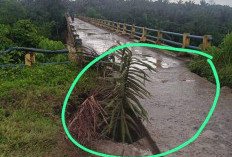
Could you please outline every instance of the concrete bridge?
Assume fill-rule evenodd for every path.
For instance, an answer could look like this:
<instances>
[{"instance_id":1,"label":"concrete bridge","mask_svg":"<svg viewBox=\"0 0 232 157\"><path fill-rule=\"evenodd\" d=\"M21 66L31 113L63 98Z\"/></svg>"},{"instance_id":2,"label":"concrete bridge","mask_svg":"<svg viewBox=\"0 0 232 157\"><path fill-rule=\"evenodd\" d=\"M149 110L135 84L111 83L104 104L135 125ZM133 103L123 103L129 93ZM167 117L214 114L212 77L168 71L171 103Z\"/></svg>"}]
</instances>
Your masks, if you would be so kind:
<instances>
[{"instance_id":1,"label":"concrete bridge","mask_svg":"<svg viewBox=\"0 0 232 157\"><path fill-rule=\"evenodd\" d=\"M153 66L157 69L157 73L150 73L152 81L146 83L146 87L152 95L151 99L142 100L142 103L147 111L148 111L150 123L144 124L151 137L156 143L161 152L167 151L180 145L192 137L197 131L205 119L213 103L216 86L203 78L191 72L188 68L185 60L169 55L154 49L138 47L131 48L135 56L136 55L147 54L153 56L149 58L142 58L153 62ZM167 156L174 157L227 157L232 156L232 113L232 90L224 86L221 90L221 95L215 111L212 117L204 130L197 140L179 151ZM99 54L103 53L112 46L117 45L117 41L119 41L123 44L136 42L140 41L136 39L130 39L127 37L116 33L93 25L77 18L75 18L74 22L70 22L74 29L78 38L82 40L82 45L97 52ZM131 145L119 144L121 143L116 144L111 142L102 141L98 143L95 149L101 152L114 155L135 156L152 155L152 146L146 143L146 140L141 140Z\"/></svg>"}]
</instances>

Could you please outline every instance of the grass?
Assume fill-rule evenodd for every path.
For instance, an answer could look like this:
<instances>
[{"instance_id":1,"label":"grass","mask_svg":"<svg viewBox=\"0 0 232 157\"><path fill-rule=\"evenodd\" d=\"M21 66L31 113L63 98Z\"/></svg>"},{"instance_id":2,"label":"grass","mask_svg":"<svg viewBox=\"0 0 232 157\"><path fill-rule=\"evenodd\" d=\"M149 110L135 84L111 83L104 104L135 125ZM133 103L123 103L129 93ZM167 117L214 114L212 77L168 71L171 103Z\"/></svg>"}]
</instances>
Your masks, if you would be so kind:
<instances>
[{"instance_id":1,"label":"grass","mask_svg":"<svg viewBox=\"0 0 232 157\"><path fill-rule=\"evenodd\" d=\"M60 137L60 133L62 129L60 118L60 114L63 101L71 84L81 69L74 64L70 64L68 65L53 65L28 67L7 69L0 69L0 124L0 157L16 156L17 157L44 156L54 149L57 145ZM93 70L89 70L80 80L75 90L71 97L71 101L76 101L77 95L87 93L95 87L97 73Z\"/></svg>"},{"instance_id":2,"label":"grass","mask_svg":"<svg viewBox=\"0 0 232 157\"><path fill-rule=\"evenodd\" d=\"M216 68L219 75L221 86L227 86L231 88L232 88L232 34L228 34L223 41L219 46L220 47L211 47L205 52L213 56L213 60L212 60L215 65ZM205 58L204 58L197 56L198 57L194 57L194 58L190 64L190 69L194 72L206 78L210 81L214 83L215 83L215 80L211 69Z\"/></svg>"}]
</instances>

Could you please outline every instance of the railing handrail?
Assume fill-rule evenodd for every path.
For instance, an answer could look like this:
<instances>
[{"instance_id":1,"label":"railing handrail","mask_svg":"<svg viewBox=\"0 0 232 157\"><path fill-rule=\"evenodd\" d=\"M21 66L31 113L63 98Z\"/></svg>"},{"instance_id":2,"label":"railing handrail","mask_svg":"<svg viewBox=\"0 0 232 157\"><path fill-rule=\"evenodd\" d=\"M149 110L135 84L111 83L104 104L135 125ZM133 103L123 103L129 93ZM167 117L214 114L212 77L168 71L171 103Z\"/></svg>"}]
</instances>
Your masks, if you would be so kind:
<instances>
[{"instance_id":1,"label":"railing handrail","mask_svg":"<svg viewBox=\"0 0 232 157\"><path fill-rule=\"evenodd\" d=\"M199 46L190 45L191 39L200 40L201 40L202 45L202 49L204 52L209 46L210 48L213 39L211 35L197 36L199 35L192 35L189 33L179 33L162 30L159 30L145 27L139 26L118 22L106 20L90 18L86 17L79 17L82 19L93 24L109 29L113 31L116 31L116 33L120 33L123 35L129 35L131 39L132 38L140 38L141 43L142 42L146 42L146 41L158 44L166 44L175 45L184 48L188 48L192 49L199 50L201 49L200 46L201 44L198 42L194 42L196 43L194 44ZM181 37L182 39L178 39L179 42L165 38L166 36L163 35L169 35L172 37L176 36L177 37ZM114 23L111 26L110 22ZM153 34L157 34L156 36ZM182 44L180 41L182 40ZM117 24L117 26L114 25Z\"/></svg>"},{"instance_id":2,"label":"railing handrail","mask_svg":"<svg viewBox=\"0 0 232 157\"><path fill-rule=\"evenodd\" d=\"M162 33L167 34L178 36L182 36L185 34L173 32L162 30L161 31ZM124 24L127 26L131 26L129 27L133 26L130 24L118 22L107 20L100 19L96 19L96 20L100 20L105 21L117 23L121 25L125 25ZM193 35L189 35L186 37L190 38L197 39L203 39L203 36ZM153 31L158 32L158 30L156 29L148 28L144 28L149 31ZM137 26L135 25L134 27L139 29L143 29L143 27L141 26ZM209 38L207 39L211 41L214 39L211 37ZM95 18L91 18L89 19L93 19Z\"/></svg>"},{"instance_id":3,"label":"railing handrail","mask_svg":"<svg viewBox=\"0 0 232 157\"><path fill-rule=\"evenodd\" d=\"M172 32L166 31L161 31L161 33L166 34L173 35L181 37L183 37L184 34Z\"/></svg>"},{"instance_id":4,"label":"railing handrail","mask_svg":"<svg viewBox=\"0 0 232 157\"><path fill-rule=\"evenodd\" d=\"M68 53L68 50L67 49L59 50L48 50L35 48L21 47L10 47L10 48L4 51L0 51L0 55L5 53L9 53L16 50L17 51L26 51L39 53L50 54L59 54Z\"/></svg>"}]
</instances>

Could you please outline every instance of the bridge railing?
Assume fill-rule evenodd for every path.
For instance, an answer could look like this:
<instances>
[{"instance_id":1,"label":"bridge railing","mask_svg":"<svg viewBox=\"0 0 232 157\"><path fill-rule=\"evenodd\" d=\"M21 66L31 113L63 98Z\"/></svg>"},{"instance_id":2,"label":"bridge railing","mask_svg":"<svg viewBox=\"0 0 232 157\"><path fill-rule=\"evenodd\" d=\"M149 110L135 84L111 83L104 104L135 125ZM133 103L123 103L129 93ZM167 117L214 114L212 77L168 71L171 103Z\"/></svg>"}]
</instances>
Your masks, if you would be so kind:
<instances>
[{"instance_id":1,"label":"bridge railing","mask_svg":"<svg viewBox=\"0 0 232 157\"><path fill-rule=\"evenodd\" d=\"M129 24L112 21L100 19L96 19L87 17L81 17L79 16L78 18L98 26L108 29L117 33L121 33L123 35L129 35L130 39L136 38L140 40L142 42L148 42L157 44L161 45L161 44L178 47L187 48L196 50L200 50L200 49L204 51L211 46L212 42L213 39L211 35L206 35L202 36L192 35L189 33L178 33L161 30L157 30L155 29L138 26L136 26L133 24ZM165 38L165 36L172 36L176 38L174 39L179 39L179 41L175 41L170 39ZM191 45L191 39L195 41L198 41L199 45Z\"/></svg>"},{"instance_id":2,"label":"bridge railing","mask_svg":"<svg viewBox=\"0 0 232 157\"><path fill-rule=\"evenodd\" d=\"M47 50L34 48L22 47L12 47L7 50L4 51L0 51L0 56L2 55L6 55L11 53L11 55L15 55L11 52L18 51L26 52L25 55L25 63L23 64L4 64L0 65L0 68L14 67L17 66L32 66L36 61L36 53L49 54L68 54L69 56L69 51L68 49L58 50L57 51ZM67 24L68 30L68 34L73 42L78 42L78 40L76 36L75 35L75 31L73 27L71 27L70 22L70 18L69 16L65 16ZM43 63L40 64L44 65L51 65L55 64L70 63L70 61L63 61L65 62L61 62Z\"/></svg>"},{"instance_id":3,"label":"bridge railing","mask_svg":"<svg viewBox=\"0 0 232 157\"><path fill-rule=\"evenodd\" d=\"M39 49L35 48L21 47L12 47L7 50L3 51L0 50L0 56L3 55L5 55L11 53L11 55L13 55L12 51L19 51L26 52L25 59L25 63L23 64L8 64L0 65L0 68L12 67L17 66L32 66L36 61L36 53L51 54L67 54L69 59L69 61L62 62L42 63L41 62L42 65L51 64L58 64L74 62L79 62L79 56L81 55L85 57L94 58L98 56L98 54L94 51L93 50L83 46L82 44L82 40L78 37L80 36L78 35L74 25L73 26L73 21L69 15L67 14L65 17L67 25L67 34L66 38L67 44L66 43L67 49L54 51L50 50Z\"/></svg>"},{"instance_id":4,"label":"bridge railing","mask_svg":"<svg viewBox=\"0 0 232 157\"><path fill-rule=\"evenodd\" d=\"M35 53L52 54L68 54L68 50L67 49L54 51L50 50L39 49L35 48L19 47L12 47L7 50L5 51L0 51L0 55L5 55L11 53L13 51L21 51L26 52L25 59L25 64L18 64L20 66L24 66L24 65L28 66L32 66L36 61L35 57ZM43 65L50 64L57 64L66 63L70 63L70 61L64 61L66 62L61 62L57 63L59 62L46 63L42 63ZM5 68L11 66L17 66L17 64L10 64L12 65L5 64L4 65L0 65L0 68Z\"/></svg>"}]
</instances>

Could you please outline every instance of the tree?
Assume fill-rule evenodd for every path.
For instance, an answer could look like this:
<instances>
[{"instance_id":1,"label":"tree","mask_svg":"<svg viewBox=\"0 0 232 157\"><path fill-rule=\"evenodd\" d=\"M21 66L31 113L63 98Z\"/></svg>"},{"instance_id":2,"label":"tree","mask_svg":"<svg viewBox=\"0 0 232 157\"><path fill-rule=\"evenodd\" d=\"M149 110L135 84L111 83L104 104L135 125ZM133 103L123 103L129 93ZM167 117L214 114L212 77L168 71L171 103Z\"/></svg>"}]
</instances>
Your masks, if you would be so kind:
<instances>
[{"instance_id":1,"label":"tree","mask_svg":"<svg viewBox=\"0 0 232 157\"><path fill-rule=\"evenodd\" d=\"M42 35L51 39L55 39L55 40L64 38L64 34L62 34L66 28L64 15L66 14L65 1L63 0L21 0L21 2L26 9L27 14L27 18L29 18L38 28L39 33Z\"/></svg>"},{"instance_id":2,"label":"tree","mask_svg":"<svg viewBox=\"0 0 232 157\"><path fill-rule=\"evenodd\" d=\"M103 127L104 128L102 134L105 135L110 136L113 140L131 143L135 140L142 135L139 123L140 123L140 120L147 120L147 111L143 107L139 99L143 99L150 96L150 93L146 90L145 85L145 81L149 81L148 74L139 68L137 66L141 66L151 71L155 70L148 64L139 59L134 56L132 56L132 52L127 48L117 51L115 55L120 62L114 62L116 60L113 56L113 67L114 72L118 72L116 76L105 78L112 82L112 84L105 87L103 94L105 98L104 99L102 105L104 109L107 114L105 119L108 119L108 124Z\"/></svg>"},{"instance_id":3,"label":"tree","mask_svg":"<svg viewBox=\"0 0 232 157\"><path fill-rule=\"evenodd\" d=\"M12 24L19 20L20 19L24 19L26 17L26 13L25 10L21 4L16 0L0 0L0 23L3 24Z\"/></svg>"}]
</instances>

